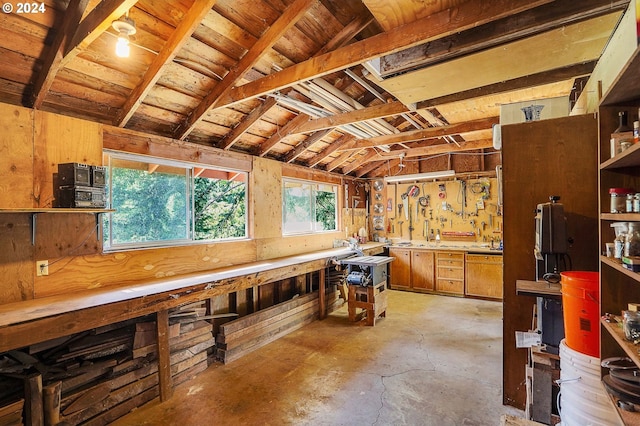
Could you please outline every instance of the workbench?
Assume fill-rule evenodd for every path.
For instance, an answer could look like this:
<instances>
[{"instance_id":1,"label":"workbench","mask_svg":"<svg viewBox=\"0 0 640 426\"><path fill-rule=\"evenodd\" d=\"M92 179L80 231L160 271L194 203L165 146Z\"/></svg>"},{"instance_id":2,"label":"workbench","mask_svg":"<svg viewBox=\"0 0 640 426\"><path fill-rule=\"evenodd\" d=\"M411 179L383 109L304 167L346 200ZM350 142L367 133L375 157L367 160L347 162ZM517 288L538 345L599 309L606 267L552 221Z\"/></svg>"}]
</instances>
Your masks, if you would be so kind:
<instances>
[{"instance_id":1,"label":"workbench","mask_svg":"<svg viewBox=\"0 0 640 426\"><path fill-rule=\"evenodd\" d=\"M209 271L155 279L143 282L137 285L115 286L0 305L0 353L126 320L152 314L156 315L159 357L160 400L166 400L172 391L168 346L169 333L168 310L178 306L211 298L219 295L236 292L280 280L315 272L319 273L320 318L326 312L325 299L325 271L329 259L356 253L347 248L337 248L232 266ZM360 247L367 254L383 253L383 245L370 243Z\"/></svg>"}]
</instances>

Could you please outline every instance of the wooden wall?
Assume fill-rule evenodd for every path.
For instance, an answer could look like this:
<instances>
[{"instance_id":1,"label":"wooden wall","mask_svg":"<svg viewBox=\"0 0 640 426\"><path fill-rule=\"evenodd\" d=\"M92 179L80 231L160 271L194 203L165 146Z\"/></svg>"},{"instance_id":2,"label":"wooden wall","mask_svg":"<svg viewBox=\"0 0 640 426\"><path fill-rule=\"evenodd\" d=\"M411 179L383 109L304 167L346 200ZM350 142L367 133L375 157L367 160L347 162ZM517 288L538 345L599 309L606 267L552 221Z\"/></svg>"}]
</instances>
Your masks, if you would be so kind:
<instances>
[{"instance_id":1,"label":"wooden wall","mask_svg":"<svg viewBox=\"0 0 640 426\"><path fill-rule=\"evenodd\" d=\"M597 183L598 173L597 152L598 148L597 121L593 115L582 115L506 126L502 127L503 147L504 220L504 309L503 340L503 403L524 409L526 397L525 378L525 365L527 361L527 350L515 348L515 332L530 330L532 322L532 310L536 298L516 295L515 284L518 279L535 280L535 260L533 254L535 232L534 219L537 204L548 202L550 194L561 196L567 221L567 234L575 240L568 250L575 270L598 271L598 198Z\"/></svg>"},{"instance_id":2,"label":"wooden wall","mask_svg":"<svg viewBox=\"0 0 640 426\"><path fill-rule=\"evenodd\" d=\"M98 235L96 217L92 214L37 214L35 246L31 246L31 214L0 214L0 273L4 277L0 292L0 303L4 303L115 285L124 285L155 278L209 270L226 266L332 247L334 239L344 236L341 231L314 237L281 238L281 163L269 160L134 132L81 120L0 103L0 196L0 208L15 208L52 207L53 175L59 162L79 162L98 165L102 163L102 148L120 150L251 170L249 213L251 239L211 244L204 243L189 246L103 253ZM35 260L49 260L49 276L35 277ZM241 305L246 303L241 295Z\"/></svg>"}]
</instances>

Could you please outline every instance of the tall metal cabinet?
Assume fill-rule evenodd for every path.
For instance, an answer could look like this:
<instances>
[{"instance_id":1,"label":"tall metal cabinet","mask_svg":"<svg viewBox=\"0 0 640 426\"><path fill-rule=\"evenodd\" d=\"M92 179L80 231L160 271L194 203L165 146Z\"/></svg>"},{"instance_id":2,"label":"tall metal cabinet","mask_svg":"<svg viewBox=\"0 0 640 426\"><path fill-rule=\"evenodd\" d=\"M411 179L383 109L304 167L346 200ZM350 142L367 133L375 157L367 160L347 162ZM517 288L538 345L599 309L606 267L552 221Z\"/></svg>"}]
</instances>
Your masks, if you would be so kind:
<instances>
[{"instance_id":1,"label":"tall metal cabinet","mask_svg":"<svg viewBox=\"0 0 640 426\"><path fill-rule=\"evenodd\" d=\"M610 225L614 222L640 222L640 213L611 213L609 188L618 187L634 188L640 193L640 144L636 144L612 158L610 146L611 133L618 127L618 112L627 111L630 123L637 118L640 105L640 49L637 49L601 101L599 108L599 169L600 219L600 249L604 252L605 243L614 241L614 231ZM614 259L600 255L601 314L609 313L618 315L625 310L630 302L640 303L640 273L629 271ZM625 340L621 328L601 320L601 358L626 355L640 367L640 358L637 346ZM618 411L626 424L640 424L640 413Z\"/></svg>"}]
</instances>

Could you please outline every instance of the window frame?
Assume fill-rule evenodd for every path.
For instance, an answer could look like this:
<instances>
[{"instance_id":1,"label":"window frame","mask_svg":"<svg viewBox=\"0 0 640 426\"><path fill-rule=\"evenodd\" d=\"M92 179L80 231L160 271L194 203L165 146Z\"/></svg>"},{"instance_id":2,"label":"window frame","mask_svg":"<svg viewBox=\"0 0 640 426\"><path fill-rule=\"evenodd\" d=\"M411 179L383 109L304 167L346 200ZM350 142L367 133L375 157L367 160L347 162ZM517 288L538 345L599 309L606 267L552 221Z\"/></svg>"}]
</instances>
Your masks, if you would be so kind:
<instances>
[{"instance_id":1,"label":"window frame","mask_svg":"<svg viewBox=\"0 0 640 426\"><path fill-rule=\"evenodd\" d=\"M313 180L308 180L289 177L282 177L282 234L284 237L293 236L310 235L332 233L339 231L340 221L339 198L340 190L340 184ZM290 182L311 186L311 193L309 201L311 206L311 212L310 229L301 231L287 231L286 220L287 216L286 205L286 185ZM334 215L335 225L334 229L326 229L318 230L317 225L318 221L315 220L317 213L316 207L317 205L317 199L316 195L320 186L328 186L334 189L335 201Z\"/></svg>"},{"instance_id":2,"label":"window frame","mask_svg":"<svg viewBox=\"0 0 640 426\"><path fill-rule=\"evenodd\" d=\"M185 238L181 238L166 240L158 240L143 242L130 242L113 244L113 216L117 211L103 213L100 225L102 232L102 249L104 253L112 252L158 248L196 245L245 240L249 240L249 187L250 177L248 171L198 163L113 150L103 149L103 158L108 177L106 195L108 206L113 206L113 196L111 184L112 168L111 159L115 159L140 162L145 164L184 168L187 181L186 194L185 218L187 222L187 234ZM245 218L244 223L244 236L213 239L195 239L196 234L195 227L195 179L199 176L195 176L194 169L203 169L233 173L244 175L245 194L244 203ZM109 226L109 241L106 240L104 227Z\"/></svg>"}]
</instances>

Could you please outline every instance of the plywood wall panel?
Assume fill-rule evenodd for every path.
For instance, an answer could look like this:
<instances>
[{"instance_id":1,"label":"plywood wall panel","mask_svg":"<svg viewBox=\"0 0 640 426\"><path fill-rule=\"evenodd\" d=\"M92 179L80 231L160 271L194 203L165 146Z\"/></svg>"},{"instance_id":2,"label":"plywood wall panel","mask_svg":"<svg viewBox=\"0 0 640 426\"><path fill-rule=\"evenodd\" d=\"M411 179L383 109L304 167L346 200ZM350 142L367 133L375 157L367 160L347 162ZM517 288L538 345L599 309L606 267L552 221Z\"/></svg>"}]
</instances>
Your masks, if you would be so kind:
<instances>
[{"instance_id":1,"label":"plywood wall panel","mask_svg":"<svg viewBox=\"0 0 640 426\"><path fill-rule=\"evenodd\" d=\"M57 170L57 165L61 163L75 162L93 165L102 165L102 125L83 120L40 111L36 111L34 119L34 172L33 191L37 207L54 207L54 200L53 177Z\"/></svg>"},{"instance_id":2,"label":"plywood wall panel","mask_svg":"<svg viewBox=\"0 0 640 426\"><path fill-rule=\"evenodd\" d=\"M115 285L128 285L158 278L211 270L227 266L251 262L255 261L255 243L251 241L243 241L145 250L140 250L112 253L102 255L70 256L59 261L50 268L50 275L35 281L35 297L41 297Z\"/></svg>"},{"instance_id":3,"label":"plywood wall panel","mask_svg":"<svg viewBox=\"0 0 640 426\"><path fill-rule=\"evenodd\" d=\"M282 234L282 171L281 164L275 161L261 158L254 159L254 166L250 190L253 195L251 208L253 221L253 237L258 239L271 238L279 238Z\"/></svg>"},{"instance_id":4,"label":"plywood wall panel","mask_svg":"<svg viewBox=\"0 0 640 426\"><path fill-rule=\"evenodd\" d=\"M29 109L2 104L0 104L0 177L0 208L27 208L34 207L34 202L32 194L33 186L33 111Z\"/></svg>"},{"instance_id":5,"label":"plywood wall panel","mask_svg":"<svg viewBox=\"0 0 640 426\"><path fill-rule=\"evenodd\" d=\"M31 228L30 215L24 214L1 214L0 219L0 273L2 280L0 287L0 303L7 303L25 300L33 299L34 295L33 284L33 277L35 273L35 264L30 260L33 256L33 247L31 243Z\"/></svg>"}]
</instances>

